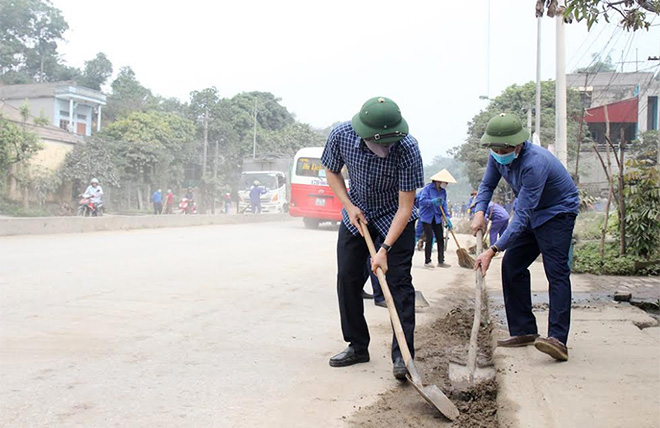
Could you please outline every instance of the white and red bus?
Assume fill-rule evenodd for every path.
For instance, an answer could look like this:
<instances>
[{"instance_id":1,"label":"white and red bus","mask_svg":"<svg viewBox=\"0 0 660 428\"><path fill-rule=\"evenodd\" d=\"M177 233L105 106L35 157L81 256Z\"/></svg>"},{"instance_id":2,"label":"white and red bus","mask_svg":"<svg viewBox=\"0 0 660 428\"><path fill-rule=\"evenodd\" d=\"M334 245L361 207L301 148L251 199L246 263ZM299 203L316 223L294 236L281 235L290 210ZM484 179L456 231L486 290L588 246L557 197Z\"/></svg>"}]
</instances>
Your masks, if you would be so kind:
<instances>
[{"instance_id":1,"label":"white and red bus","mask_svg":"<svg viewBox=\"0 0 660 428\"><path fill-rule=\"evenodd\" d=\"M327 182L324 168L321 162L323 147L301 148L295 156L291 176L291 195L289 209L290 216L302 217L306 228L317 228L321 222L339 222L342 218L341 212L342 204L332 191ZM348 186L347 172L345 166L342 173Z\"/></svg>"}]
</instances>

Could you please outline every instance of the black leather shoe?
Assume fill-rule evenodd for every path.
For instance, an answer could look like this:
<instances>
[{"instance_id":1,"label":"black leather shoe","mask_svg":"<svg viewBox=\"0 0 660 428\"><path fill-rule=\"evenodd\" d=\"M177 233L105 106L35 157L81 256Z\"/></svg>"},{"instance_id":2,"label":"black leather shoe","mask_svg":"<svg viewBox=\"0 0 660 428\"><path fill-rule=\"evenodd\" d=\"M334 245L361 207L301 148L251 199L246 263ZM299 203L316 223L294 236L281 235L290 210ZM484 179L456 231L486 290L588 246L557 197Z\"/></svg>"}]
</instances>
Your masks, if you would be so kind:
<instances>
[{"instance_id":1,"label":"black leather shoe","mask_svg":"<svg viewBox=\"0 0 660 428\"><path fill-rule=\"evenodd\" d=\"M365 299L373 299L374 297L373 295L368 293L364 291L362 291L362 298Z\"/></svg>"},{"instance_id":2,"label":"black leather shoe","mask_svg":"<svg viewBox=\"0 0 660 428\"><path fill-rule=\"evenodd\" d=\"M393 366L393 375L396 379L401 380L405 380L408 373L408 371L404 362L402 358L401 357L397 357L394 361Z\"/></svg>"},{"instance_id":3,"label":"black leather shoe","mask_svg":"<svg viewBox=\"0 0 660 428\"><path fill-rule=\"evenodd\" d=\"M345 350L329 359L329 363L331 367L342 367L349 366L354 364L368 362L370 359L369 354L367 350L357 350L351 346L348 346Z\"/></svg>"},{"instance_id":4,"label":"black leather shoe","mask_svg":"<svg viewBox=\"0 0 660 428\"><path fill-rule=\"evenodd\" d=\"M387 308L387 304L386 304L385 300L381 300L383 301L376 301L374 302L375 306L384 307L382 308Z\"/></svg>"}]
</instances>

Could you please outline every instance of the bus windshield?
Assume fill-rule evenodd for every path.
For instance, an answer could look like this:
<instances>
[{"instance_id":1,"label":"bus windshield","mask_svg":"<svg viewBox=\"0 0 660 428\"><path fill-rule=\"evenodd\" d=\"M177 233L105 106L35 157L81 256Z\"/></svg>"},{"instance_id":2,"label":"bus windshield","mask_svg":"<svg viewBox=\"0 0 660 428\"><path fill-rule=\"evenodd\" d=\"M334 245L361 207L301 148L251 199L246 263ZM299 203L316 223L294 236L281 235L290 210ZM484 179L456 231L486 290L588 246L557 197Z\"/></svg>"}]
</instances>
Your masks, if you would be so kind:
<instances>
[{"instance_id":1,"label":"bus windshield","mask_svg":"<svg viewBox=\"0 0 660 428\"><path fill-rule=\"evenodd\" d=\"M297 160L295 174L298 176L312 177L317 178L325 178L325 170L321 162L321 158L302 157ZM342 169L342 174L344 179L348 179L348 174L345 165Z\"/></svg>"},{"instance_id":2,"label":"bus windshield","mask_svg":"<svg viewBox=\"0 0 660 428\"><path fill-rule=\"evenodd\" d=\"M273 190L278 188L278 182L276 174L272 173L264 173L252 172L250 173L243 173L241 176L240 189L245 191L250 190L256 180L257 182L267 190Z\"/></svg>"}]
</instances>

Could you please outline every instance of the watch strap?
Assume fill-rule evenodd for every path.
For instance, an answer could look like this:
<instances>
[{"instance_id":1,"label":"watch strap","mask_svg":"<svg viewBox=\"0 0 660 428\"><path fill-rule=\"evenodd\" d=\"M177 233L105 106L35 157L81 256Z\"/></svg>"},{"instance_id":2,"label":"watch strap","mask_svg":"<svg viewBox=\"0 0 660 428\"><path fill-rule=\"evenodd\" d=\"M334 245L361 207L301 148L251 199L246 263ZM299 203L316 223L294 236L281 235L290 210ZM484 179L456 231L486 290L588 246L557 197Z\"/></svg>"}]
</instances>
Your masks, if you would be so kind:
<instances>
[{"instance_id":1,"label":"watch strap","mask_svg":"<svg viewBox=\"0 0 660 428\"><path fill-rule=\"evenodd\" d=\"M390 252L392 248L391 246L384 243L382 243L381 246L381 248L385 249L388 254Z\"/></svg>"}]
</instances>

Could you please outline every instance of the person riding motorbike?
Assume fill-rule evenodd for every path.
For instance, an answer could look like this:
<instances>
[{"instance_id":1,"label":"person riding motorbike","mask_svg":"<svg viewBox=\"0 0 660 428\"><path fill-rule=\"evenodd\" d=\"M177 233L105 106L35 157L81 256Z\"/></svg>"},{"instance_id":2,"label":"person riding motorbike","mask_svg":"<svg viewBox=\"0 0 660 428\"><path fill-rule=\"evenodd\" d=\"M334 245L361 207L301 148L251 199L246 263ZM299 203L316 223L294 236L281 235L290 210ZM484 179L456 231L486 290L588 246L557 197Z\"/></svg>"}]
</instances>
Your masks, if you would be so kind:
<instances>
[{"instance_id":1,"label":"person riding motorbike","mask_svg":"<svg viewBox=\"0 0 660 428\"><path fill-rule=\"evenodd\" d=\"M102 189L97 178L92 178L90 184L83 194L90 195L91 201L94 205L95 209L98 210L98 208L102 203L103 190Z\"/></svg>"}]
</instances>

